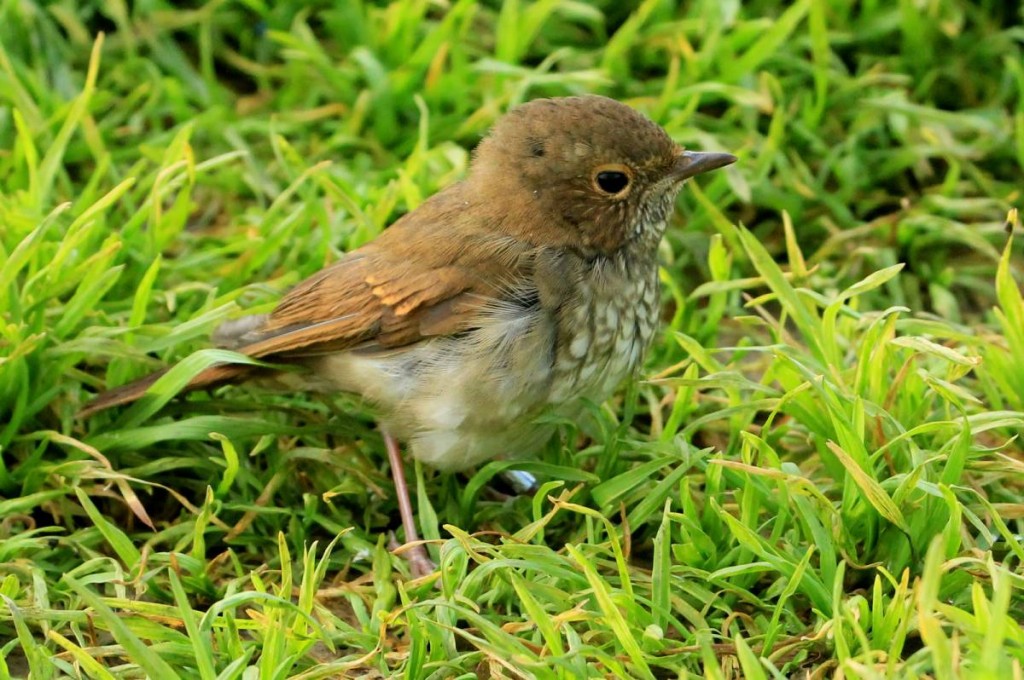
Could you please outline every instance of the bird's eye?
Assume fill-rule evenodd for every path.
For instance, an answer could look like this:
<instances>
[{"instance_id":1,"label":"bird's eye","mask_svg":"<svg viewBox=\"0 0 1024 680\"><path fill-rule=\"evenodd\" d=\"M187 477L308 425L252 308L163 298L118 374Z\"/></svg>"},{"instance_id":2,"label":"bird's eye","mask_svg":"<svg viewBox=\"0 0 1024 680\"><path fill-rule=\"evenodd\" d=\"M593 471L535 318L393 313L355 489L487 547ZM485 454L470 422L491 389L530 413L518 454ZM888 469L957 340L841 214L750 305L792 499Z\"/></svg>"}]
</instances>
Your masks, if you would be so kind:
<instances>
[{"instance_id":1,"label":"bird's eye","mask_svg":"<svg viewBox=\"0 0 1024 680\"><path fill-rule=\"evenodd\" d=\"M616 195L621 193L628 187L630 180L629 176L623 172L615 170L606 170L596 173L595 180L598 188L603 192L610 195Z\"/></svg>"}]
</instances>

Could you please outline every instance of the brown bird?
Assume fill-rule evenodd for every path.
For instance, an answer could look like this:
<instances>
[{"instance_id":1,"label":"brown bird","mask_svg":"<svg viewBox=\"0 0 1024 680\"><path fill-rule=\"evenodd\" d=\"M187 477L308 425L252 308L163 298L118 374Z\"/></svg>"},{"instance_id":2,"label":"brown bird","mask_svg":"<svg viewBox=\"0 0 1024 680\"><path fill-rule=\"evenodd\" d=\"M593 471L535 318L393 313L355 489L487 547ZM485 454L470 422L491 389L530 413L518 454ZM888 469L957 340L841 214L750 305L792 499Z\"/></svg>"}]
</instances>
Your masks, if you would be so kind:
<instances>
[{"instance_id":1,"label":"brown bird","mask_svg":"<svg viewBox=\"0 0 1024 680\"><path fill-rule=\"evenodd\" d=\"M226 322L214 335L214 343L266 361L306 366L308 372L280 374L279 380L294 389L355 392L376 406L388 453L407 542L418 541L397 442L404 439L414 457L440 470L459 470L496 456L520 456L540 448L554 431L537 419L550 413L571 417L579 412L582 398L600 402L639 368L660 317L656 251L683 180L735 162L731 154L684 151L662 128L628 106L599 95L535 100L508 112L477 147L467 179L443 190L386 229L379 237L294 287L271 313ZM138 400L159 376L155 375L99 395L82 414ZM187 388L207 388L253 376L254 366L224 364L202 371ZM433 569L419 544L409 557L417 575Z\"/></svg>"}]
</instances>

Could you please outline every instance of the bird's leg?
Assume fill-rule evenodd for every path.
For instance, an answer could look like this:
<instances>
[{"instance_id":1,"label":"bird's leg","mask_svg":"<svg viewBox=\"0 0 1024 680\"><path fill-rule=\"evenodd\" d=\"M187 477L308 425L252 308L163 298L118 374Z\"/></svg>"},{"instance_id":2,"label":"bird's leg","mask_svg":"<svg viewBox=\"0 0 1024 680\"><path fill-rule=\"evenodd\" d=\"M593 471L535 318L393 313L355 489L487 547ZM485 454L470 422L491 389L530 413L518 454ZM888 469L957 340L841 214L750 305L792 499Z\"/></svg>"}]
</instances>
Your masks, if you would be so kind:
<instances>
[{"instance_id":1,"label":"bird's leg","mask_svg":"<svg viewBox=\"0 0 1024 680\"><path fill-rule=\"evenodd\" d=\"M414 576L419 577L428 575L436 571L436 566L430 559L423 544L418 543L419 539L415 524L409 492L404 473L403 462L399 448L398 441L386 431L383 435L399 505L400 514L405 534L406 547L403 551Z\"/></svg>"}]
</instances>

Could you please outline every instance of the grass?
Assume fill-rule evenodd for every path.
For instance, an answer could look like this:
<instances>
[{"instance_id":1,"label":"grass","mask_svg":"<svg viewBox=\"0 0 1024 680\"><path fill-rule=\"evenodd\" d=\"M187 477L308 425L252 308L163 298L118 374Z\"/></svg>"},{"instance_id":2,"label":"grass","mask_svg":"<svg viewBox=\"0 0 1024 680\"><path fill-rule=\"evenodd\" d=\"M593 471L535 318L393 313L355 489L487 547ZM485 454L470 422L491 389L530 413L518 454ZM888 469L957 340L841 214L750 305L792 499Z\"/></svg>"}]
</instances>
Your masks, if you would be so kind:
<instances>
[{"instance_id":1,"label":"grass","mask_svg":"<svg viewBox=\"0 0 1024 680\"><path fill-rule=\"evenodd\" d=\"M252 678L391 677L1022 678L1024 672L1024 321L1021 207L1024 165L1024 16L1014 3L960 0L594 3L399 0L391 4L222 2L195 4L24 1L0 3L0 677ZM419 524L441 566L438 581L409 581L406 564L386 549L398 516L381 441L359 401L235 388L169 401L179 386L219 355L203 349L212 327L243 309L267 310L287 287L361 243L466 171L469 150L500 112L525 99L582 92L612 95L648 113L688 147L733 151L741 162L687 186L662 250L665 323L642 379L573 424L535 461L518 465L541 478L536 494L509 497L494 479L504 461L451 477L415 467ZM81 423L74 415L92 393L184 359L155 398Z\"/></svg>"}]
</instances>

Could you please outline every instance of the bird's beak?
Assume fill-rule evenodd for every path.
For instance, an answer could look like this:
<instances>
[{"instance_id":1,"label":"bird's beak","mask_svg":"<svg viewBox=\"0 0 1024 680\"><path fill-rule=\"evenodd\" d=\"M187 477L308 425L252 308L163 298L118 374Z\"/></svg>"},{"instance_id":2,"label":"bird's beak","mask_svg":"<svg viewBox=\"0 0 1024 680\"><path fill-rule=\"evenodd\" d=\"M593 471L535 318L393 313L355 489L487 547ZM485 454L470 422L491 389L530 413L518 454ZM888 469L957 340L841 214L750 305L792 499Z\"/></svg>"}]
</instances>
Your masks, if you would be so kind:
<instances>
[{"instance_id":1,"label":"bird's beak","mask_svg":"<svg viewBox=\"0 0 1024 680\"><path fill-rule=\"evenodd\" d=\"M705 172L711 171L732 164L738 160L734 155L722 152L705 152L683 151L677 158L670 175L675 181L681 181Z\"/></svg>"}]
</instances>

